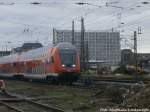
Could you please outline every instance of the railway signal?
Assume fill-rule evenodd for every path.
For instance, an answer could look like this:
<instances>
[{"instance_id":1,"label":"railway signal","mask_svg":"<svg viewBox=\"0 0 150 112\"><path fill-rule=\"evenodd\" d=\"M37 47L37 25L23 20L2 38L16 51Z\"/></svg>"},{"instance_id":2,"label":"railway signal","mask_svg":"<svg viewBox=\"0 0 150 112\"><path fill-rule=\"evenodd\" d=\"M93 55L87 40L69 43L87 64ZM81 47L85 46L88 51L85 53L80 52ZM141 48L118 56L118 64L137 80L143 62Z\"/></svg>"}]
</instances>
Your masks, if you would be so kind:
<instances>
[{"instance_id":1,"label":"railway signal","mask_svg":"<svg viewBox=\"0 0 150 112\"><path fill-rule=\"evenodd\" d=\"M3 80L0 80L0 88L1 92L5 92L5 84Z\"/></svg>"}]
</instances>

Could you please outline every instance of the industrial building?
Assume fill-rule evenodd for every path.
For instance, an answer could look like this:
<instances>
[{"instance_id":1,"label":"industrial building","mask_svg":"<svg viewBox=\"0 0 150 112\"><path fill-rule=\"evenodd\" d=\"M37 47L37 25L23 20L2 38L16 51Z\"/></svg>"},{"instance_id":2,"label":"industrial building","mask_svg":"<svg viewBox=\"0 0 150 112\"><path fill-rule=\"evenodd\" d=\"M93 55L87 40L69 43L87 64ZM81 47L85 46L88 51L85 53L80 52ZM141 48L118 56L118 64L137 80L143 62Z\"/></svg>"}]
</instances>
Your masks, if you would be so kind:
<instances>
[{"instance_id":1,"label":"industrial building","mask_svg":"<svg viewBox=\"0 0 150 112\"><path fill-rule=\"evenodd\" d=\"M0 57L10 55L11 52L9 51L0 51Z\"/></svg>"},{"instance_id":2,"label":"industrial building","mask_svg":"<svg viewBox=\"0 0 150 112\"><path fill-rule=\"evenodd\" d=\"M120 39L120 34L119 32L105 31L96 31L92 30L94 31L85 31L84 34L84 40L85 54L85 58L88 58L88 63L93 64L95 63L96 64L106 65L115 66L119 64L121 60L121 56ZM56 44L62 42L72 42L72 31L70 30L58 30L54 29L53 32L53 43ZM81 51L81 31L74 31L74 45L79 49L77 50Z\"/></svg>"},{"instance_id":3,"label":"industrial building","mask_svg":"<svg viewBox=\"0 0 150 112\"><path fill-rule=\"evenodd\" d=\"M135 65L135 60L136 62L135 57L135 56L131 49L123 49L121 52L121 64L124 65ZM138 66L143 67L141 68L145 69L150 72L150 53L137 53L137 62Z\"/></svg>"},{"instance_id":4,"label":"industrial building","mask_svg":"<svg viewBox=\"0 0 150 112\"><path fill-rule=\"evenodd\" d=\"M13 48L11 52L13 53L11 54L18 53L25 52L32 49L36 49L44 46L40 43L24 43L21 47Z\"/></svg>"},{"instance_id":5,"label":"industrial building","mask_svg":"<svg viewBox=\"0 0 150 112\"><path fill-rule=\"evenodd\" d=\"M133 65L135 62L134 58L134 54L131 49L125 49L121 50L121 65Z\"/></svg>"}]
</instances>

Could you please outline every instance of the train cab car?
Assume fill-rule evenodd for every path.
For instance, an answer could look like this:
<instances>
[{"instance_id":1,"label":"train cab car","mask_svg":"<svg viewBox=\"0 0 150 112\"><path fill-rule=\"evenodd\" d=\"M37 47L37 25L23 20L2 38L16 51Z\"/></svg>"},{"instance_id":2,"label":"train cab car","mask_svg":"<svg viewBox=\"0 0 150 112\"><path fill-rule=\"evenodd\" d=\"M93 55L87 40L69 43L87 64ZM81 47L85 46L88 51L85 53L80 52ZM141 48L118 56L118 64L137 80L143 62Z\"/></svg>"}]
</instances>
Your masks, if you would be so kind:
<instances>
[{"instance_id":1,"label":"train cab car","mask_svg":"<svg viewBox=\"0 0 150 112\"><path fill-rule=\"evenodd\" d=\"M57 48L59 53L58 53L60 61L59 59L60 64L59 62L60 65L58 66L61 68L59 68L61 72L66 73L71 73L78 72L80 71L79 64L80 64L79 61L79 56L76 49L75 48L75 47L70 44L62 43L60 44L59 44L55 47Z\"/></svg>"},{"instance_id":2,"label":"train cab car","mask_svg":"<svg viewBox=\"0 0 150 112\"><path fill-rule=\"evenodd\" d=\"M79 53L78 53L76 48L71 44L70 43L66 43L62 42L64 43L60 43L56 46L50 49L50 55L48 59L47 57L49 64L48 63L46 71L47 73L47 79L51 80L51 79L56 78L56 75L58 80L59 78L59 81L64 82L72 82L78 79L80 75L79 76L80 72L80 64Z\"/></svg>"},{"instance_id":3,"label":"train cab car","mask_svg":"<svg viewBox=\"0 0 150 112\"><path fill-rule=\"evenodd\" d=\"M78 53L76 48L71 44L67 43L62 43L58 44L55 48L56 48L56 50L54 54L55 59L56 63L56 70L58 74L59 72L59 77L62 78L64 79L62 80L75 80L79 77L80 69L80 64L79 53Z\"/></svg>"}]
</instances>

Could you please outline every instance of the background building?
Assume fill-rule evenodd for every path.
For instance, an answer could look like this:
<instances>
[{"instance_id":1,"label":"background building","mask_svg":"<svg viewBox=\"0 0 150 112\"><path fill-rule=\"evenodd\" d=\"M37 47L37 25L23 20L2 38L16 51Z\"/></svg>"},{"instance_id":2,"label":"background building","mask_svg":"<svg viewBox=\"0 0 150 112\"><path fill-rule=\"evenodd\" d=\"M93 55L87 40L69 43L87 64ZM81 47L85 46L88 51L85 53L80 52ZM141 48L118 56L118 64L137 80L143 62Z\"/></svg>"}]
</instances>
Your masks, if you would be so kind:
<instances>
[{"instance_id":1,"label":"background building","mask_svg":"<svg viewBox=\"0 0 150 112\"><path fill-rule=\"evenodd\" d=\"M88 58L88 62L92 64L96 64L109 65L117 65L120 63L121 59L120 37L120 33L119 32L115 32L99 31L85 31L84 36L84 41L85 53L85 57ZM72 31L70 30L58 30L54 29L53 34L53 43L56 44L62 42L72 42ZM81 48L81 32L79 31L74 31L74 45L78 48L79 52Z\"/></svg>"},{"instance_id":2,"label":"background building","mask_svg":"<svg viewBox=\"0 0 150 112\"><path fill-rule=\"evenodd\" d=\"M136 62L134 55L134 54L131 49L123 49L121 52L121 65L126 65L124 66L128 65L135 66L135 60ZM150 53L137 53L137 62L138 66L147 71L150 72Z\"/></svg>"},{"instance_id":3,"label":"background building","mask_svg":"<svg viewBox=\"0 0 150 112\"><path fill-rule=\"evenodd\" d=\"M135 62L134 58L134 54L131 49L125 49L121 50L121 65L133 65Z\"/></svg>"},{"instance_id":4,"label":"background building","mask_svg":"<svg viewBox=\"0 0 150 112\"><path fill-rule=\"evenodd\" d=\"M17 53L25 52L32 49L36 49L44 46L40 43L24 43L21 47L13 48L12 51L13 55L15 53Z\"/></svg>"},{"instance_id":5,"label":"background building","mask_svg":"<svg viewBox=\"0 0 150 112\"><path fill-rule=\"evenodd\" d=\"M0 51L0 57L10 55L11 52L9 51Z\"/></svg>"}]
</instances>

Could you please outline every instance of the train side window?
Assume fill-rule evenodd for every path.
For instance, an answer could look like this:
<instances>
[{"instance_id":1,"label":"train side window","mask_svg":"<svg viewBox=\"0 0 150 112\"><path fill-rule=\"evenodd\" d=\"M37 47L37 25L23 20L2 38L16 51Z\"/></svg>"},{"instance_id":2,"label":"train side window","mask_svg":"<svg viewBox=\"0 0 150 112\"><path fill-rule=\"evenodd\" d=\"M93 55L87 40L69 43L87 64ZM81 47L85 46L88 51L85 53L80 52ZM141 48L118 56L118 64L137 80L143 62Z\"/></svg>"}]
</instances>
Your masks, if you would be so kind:
<instances>
[{"instance_id":1,"label":"train side window","mask_svg":"<svg viewBox=\"0 0 150 112\"><path fill-rule=\"evenodd\" d=\"M50 58L50 63L54 63L54 57L52 55Z\"/></svg>"},{"instance_id":2,"label":"train side window","mask_svg":"<svg viewBox=\"0 0 150 112\"><path fill-rule=\"evenodd\" d=\"M17 64L15 63L13 63L13 65L15 68Z\"/></svg>"}]
</instances>

